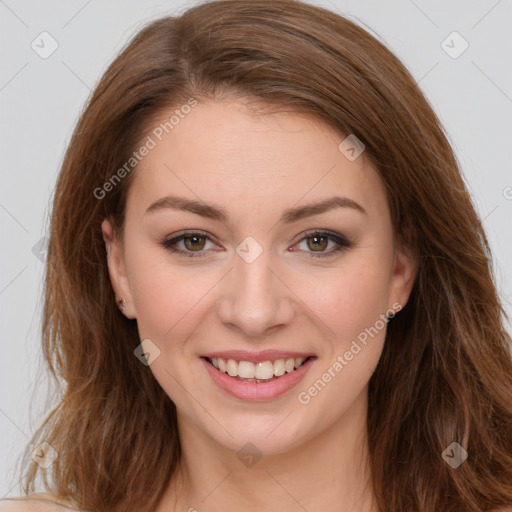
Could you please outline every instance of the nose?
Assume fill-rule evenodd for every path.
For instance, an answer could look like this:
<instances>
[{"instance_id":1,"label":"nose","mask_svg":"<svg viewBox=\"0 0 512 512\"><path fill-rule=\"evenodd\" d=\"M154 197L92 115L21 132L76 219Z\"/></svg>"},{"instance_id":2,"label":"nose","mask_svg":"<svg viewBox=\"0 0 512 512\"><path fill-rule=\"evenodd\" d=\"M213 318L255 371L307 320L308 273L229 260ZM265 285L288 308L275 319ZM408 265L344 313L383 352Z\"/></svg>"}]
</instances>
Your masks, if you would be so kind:
<instances>
[{"instance_id":1,"label":"nose","mask_svg":"<svg viewBox=\"0 0 512 512\"><path fill-rule=\"evenodd\" d=\"M264 251L255 261L249 263L237 255L234 261L234 267L225 278L217 312L220 321L229 328L238 330L245 338L259 338L267 336L271 331L289 324L292 320L294 315L294 295L283 278L279 275L279 271L272 269L277 265L273 265L268 251Z\"/></svg>"}]
</instances>

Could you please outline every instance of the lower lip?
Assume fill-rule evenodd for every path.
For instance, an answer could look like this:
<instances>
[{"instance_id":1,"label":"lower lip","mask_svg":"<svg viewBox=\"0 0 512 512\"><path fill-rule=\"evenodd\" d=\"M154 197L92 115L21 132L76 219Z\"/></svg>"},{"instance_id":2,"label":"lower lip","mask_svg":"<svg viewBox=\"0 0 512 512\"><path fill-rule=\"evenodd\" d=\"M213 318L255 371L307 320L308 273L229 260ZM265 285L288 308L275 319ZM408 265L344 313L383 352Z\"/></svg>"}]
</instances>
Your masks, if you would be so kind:
<instances>
[{"instance_id":1,"label":"lower lip","mask_svg":"<svg viewBox=\"0 0 512 512\"><path fill-rule=\"evenodd\" d=\"M216 384L230 395L241 399L257 401L261 401L274 399L282 395L294 387L304 376L316 358L317 357L311 357L300 367L292 372L287 373L273 381L265 382L244 382L231 377L227 374L217 369L209 362L204 358L201 359L211 377Z\"/></svg>"}]
</instances>

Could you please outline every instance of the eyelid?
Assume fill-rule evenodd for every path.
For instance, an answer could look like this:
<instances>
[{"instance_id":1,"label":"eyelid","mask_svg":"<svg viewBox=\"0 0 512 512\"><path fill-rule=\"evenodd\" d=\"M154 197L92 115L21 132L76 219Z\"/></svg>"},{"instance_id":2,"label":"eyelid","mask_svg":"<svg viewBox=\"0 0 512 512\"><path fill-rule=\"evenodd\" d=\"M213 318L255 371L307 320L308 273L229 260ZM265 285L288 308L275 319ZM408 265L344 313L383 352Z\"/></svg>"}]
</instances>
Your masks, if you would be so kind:
<instances>
[{"instance_id":1,"label":"eyelid","mask_svg":"<svg viewBox=\"0 0 512 512\"><path fill-rule=\"evenodd\" d=\"M177 233L172 236L172 238L167 238L162 241L161 244L164 248L172 253L184 255L186 257L197 257L203 254L207 254L207 251L184 251L180 249L175 249L171 246L178 244L181 240L197 235L211 242L217 243L216 238L211 235L208 232L198 229L194 230L186 230Z\"/></svg>"},{"instance_id":2,"label":"eyelid","mask_svg":"<svg viewBox=\"0 0 512 512\"><path fill-rule=\"evenodd\" d=\"M327 238L337 244L335 248L325 252L307 251L296 251L303 252L309 257L317 259L324 257L328 257L337 253L342 252L353 246L352 242L343 234L324 229L319 228L308 230L300 234L300 238L294 242L292 247L314 235ZM187 257L204 257L211 251L186 251L179 249L174 249L172 246L177 244L182 240L196 235L209 241L219 244L216 238L205 231L197 229L195 230L184 230L173 235L171 239L167 238L160 243L163 247L173 253Z\"/></svg>"},{"instance_id":3,"label":"eyelid","mask_svg":"<svg viewBox=\"0 0 512 512\"><path fill-rule=\"evenodd\" d=\"M299 240L293 244L294 246L303 241L315 235L326 238L333 241L337 244L337 247L328 251L321 251L317 252L313 251L301 251L306 253L305 257L314 259L323 258L327 258L343 252L352 247L353 244L348 237L340 233L330 231L325 229L311 229L301 233Z\"/></svg>"}]
</instances>

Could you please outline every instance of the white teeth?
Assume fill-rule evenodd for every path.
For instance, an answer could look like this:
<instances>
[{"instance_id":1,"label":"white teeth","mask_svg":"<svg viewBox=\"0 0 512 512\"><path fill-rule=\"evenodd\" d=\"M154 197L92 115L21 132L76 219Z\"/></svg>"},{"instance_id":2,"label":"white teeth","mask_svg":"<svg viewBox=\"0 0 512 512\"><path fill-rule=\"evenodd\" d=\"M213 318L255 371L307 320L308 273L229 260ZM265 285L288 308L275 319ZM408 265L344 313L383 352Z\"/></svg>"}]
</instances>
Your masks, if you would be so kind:
<instances>
[{"instance_id":1,"label":"white teeth","mask_svg":"<svg viewBox=\"0 0 512 512\"><path fill-rule=\"evenodd\" d=\"M275 377L280 376L284 374L285 372L285 360L283 359L279 359L274 362L273 367L273 372Z\"/></svg>"},{"instance_id":2,"label":"white teeth","mask_svg":"<svg viewBox=\"0 0 512 512\"><path fill-rule=\"evenodd\" d=\"M231 359L224 359L219 357L210 359L214 367L225 373L233 377L240 377L246 379L253 379L266 380L281 376L291 372L300 367L306 359L305 357L284 359L279 359L275 361L267 361L256 363L257 364L247 361L238 361Z\"/></svg>"},{"instance_id":3,"label":"white teeth","mask_svg":"<svg viewBox=\"0 0 512 512\"><path fill-rule=\"evenodd\" d=\"M240 361L238 365L238 376L239 376L243 378L255 378L255 370L254 363L246 361Z\"/></svg>"},{"instance_id":4,"label":"white teeth","mask_svg":"<svg viewBox=\"0 0 512 512\"><path fill-rule=\"evenodd\" d=\"M257 379L270 379L274 376L273 373L273 363L270 361L266 361L264 362L260 362L255 365L255 373L254 377Z\"/></svg>"},{"instance_id":5,"label":"white teeth","mask_svg":"<svg viewBox=\"0 0 512 512\"><path fill-rule=\"evenodd\" d=\"M295 368L297 368L301 366L306 359L307 358L302 357L300 358L296 358L295 361Z\"/></svg>"},{"instance_id":6,"label":"white teeth","mask_svg":"<svg viewBox=\"0 0 512 512\"><path fill-rule=\"evenodd\" d=\"M237 375L238 371L238 364L235 360L231 359L228 359L227 364L227 371L228 375L232 376L232 377Z\"/></svg>"}]
</instances>

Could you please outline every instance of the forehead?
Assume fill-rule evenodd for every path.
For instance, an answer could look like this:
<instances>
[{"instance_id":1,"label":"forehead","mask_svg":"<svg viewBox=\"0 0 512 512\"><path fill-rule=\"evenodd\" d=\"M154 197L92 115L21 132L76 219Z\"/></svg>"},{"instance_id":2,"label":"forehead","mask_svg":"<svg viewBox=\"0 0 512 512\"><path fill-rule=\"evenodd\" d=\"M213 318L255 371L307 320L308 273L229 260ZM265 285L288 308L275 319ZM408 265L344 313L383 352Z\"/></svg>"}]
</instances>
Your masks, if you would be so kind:
<instances>
[{"instance_id":1,"label":"forehead","mask_svg":"<svg viewBox=\"0 0 512 512\"><path fill-rule=\"evenodd\" d=\"M137 167L129 195L128 207L143 208L166 194L183 196L224 205L225 209L251 210L257 204L272 210L277 203L290 205L322 199L335 195L342 195L377 209L387 207L382 183L377 173L363 153L352 161L339 148L346 136L317 118L293 112L281 112L256 115L248 111L241 102L202 102L179 116L175 115L176 108L165 111L144 136L146 141L150 139L152 148Z\"/></svg>"}]
</instances>

